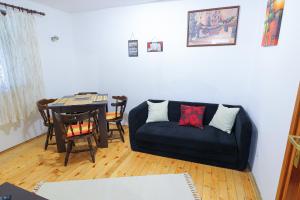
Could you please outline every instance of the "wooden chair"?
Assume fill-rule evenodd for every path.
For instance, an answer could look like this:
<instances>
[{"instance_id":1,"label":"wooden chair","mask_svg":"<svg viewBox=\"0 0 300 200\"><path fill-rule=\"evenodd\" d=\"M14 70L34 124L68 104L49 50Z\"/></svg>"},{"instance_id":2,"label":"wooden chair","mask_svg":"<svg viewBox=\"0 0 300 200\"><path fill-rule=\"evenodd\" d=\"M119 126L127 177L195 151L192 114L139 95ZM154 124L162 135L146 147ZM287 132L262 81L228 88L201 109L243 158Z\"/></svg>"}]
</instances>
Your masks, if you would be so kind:
<instances>
[{"instance_id":1,"label":"wooden chair","mask_svg":"<svg viewBox=\"0 0 300 200\"><path fill-rule=\"evenodd\" d=\"M95 162L95 154L96 148L93 148L92 143L92 138L94 138L97 146L97 138L96 134L98 134L99 127L98 118L98 110L92 110L94 111L83 112L85 113L68 114L54 113L59 125L59 127L64 134L64 138L67 143L67 148L64 165L67 166L68 161L70 153L76 153L85 151L89 151L92 159L93 163ZM72 151L73 146L75 146L75 141L78 141L80 139L85 139L88 144L88 149L76 150Z\"/></svg>"},{"instance_id":2,"label":"wooden chair","mask_svg":"<svg viewBox=\"0 0 300 200\"><path fill-rule=\"evenodd\" d=\"M108 125L108 132L111 132L111 138L113 135L113 131L119 131L121 140L124 142L125 142L124 138L124 134L125 132L123 128L121 123L123 119L123 117L127 103L128 98L125 96L113 96L112 98L116 100L116 102L111 104L112 107L115 107L115 111L113 112L107 112L106 114L106 118ZM111 129L109 126L110 123L114 123L117 127L117 129Z\"/></svg>"},{"instance_id":3,"label":"wooden chair","mask_svg":"<svg viewBox=\"0 0 300 200\"><path fill-rule=\"evenodd\" d=\"M47 150L48 145L55 145L55 143L49 144L49 141L51 141L53 136L54 136L54 130L53 121L51 115L50 109L48 108L48 104L52 103L57 100L55 99L41 99L36 103L41 116L43 119L44 124L47 128L48 127L47 135L44 148Z\"/></svg>"}]
</instances>

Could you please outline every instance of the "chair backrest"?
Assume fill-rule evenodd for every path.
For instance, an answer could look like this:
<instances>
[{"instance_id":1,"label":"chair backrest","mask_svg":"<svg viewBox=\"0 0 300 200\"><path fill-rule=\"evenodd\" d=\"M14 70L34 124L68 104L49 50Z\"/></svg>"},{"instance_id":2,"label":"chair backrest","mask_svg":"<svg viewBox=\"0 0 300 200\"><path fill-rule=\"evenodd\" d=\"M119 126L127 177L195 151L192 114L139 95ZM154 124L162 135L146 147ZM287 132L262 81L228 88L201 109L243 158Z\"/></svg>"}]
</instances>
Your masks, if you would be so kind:
<instances>
[{"instance_id":1,"label":"chair backrest","mask_svg":"<svg viewBox=\"0 0 300 200\"><path fill-rule=\"evenodd\" d=\"M77 95L81 95L94 94L99 94L96 92L80 92L78 93L77 94Z\"/></svg>"},{"instance_id":2,"label":"chair backrest","mask_svg":"<svg viewBox=\"0 0 300 200\"><path fill-rule=\"evenodd\" d=\"M113 97L111 98L116 100L116 102L111 104L112 107L115 107L115 118L117 118L118 120L118 118L122 119L126 108L128 98L125 96L111 96Z\"/></svg>"},{"instance_id":3,"label":"chair backrest","mask_svg":"<svg viewBox=\"0 0 300 200\"><path fill-rule=\"evenodd\" d=\"M49 126L51 122L50 123L51 116L50 109L49 111L48 104L52 103L57 100L55 99L42 99L40 100L36 102L38 103L36 103L41 116L43 118L44 124L45 126Z\"/></svg>"},{"instance_id":4,"label":"chair backrest","mask_svg":"<svg viewBox=\"0 0 300 200\"><path fill-rule=\"evenodd\" d=\"M94 131L98 132L98 109L95 110L93 110L82 113L78 113L66 114L54 112L55 117L58 123L60 131L64 134L65 138L67 136L68 132L73 136L78 135L82 135L83 131L93 132ZM78 130L80 134L75 134L75 132L78 132ZM85 128L82 127L85 126Z\"/></svg>"}]
</instances>

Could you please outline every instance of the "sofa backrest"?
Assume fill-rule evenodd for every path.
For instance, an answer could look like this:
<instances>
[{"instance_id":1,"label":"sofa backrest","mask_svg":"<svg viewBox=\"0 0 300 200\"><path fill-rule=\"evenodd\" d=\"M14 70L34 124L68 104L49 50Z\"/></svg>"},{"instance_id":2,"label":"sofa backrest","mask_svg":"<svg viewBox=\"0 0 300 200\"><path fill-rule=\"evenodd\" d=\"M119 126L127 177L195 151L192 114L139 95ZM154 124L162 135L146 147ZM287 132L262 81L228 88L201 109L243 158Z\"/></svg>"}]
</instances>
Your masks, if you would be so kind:
<instances>
[{"instance_id":1,"label":"sofa backrest","mask_svg":"<svg viewBox=\"0 0 300 200\"><path fill-rule=\"evenodd\" d=\"M168 110L168 116L170 121L177 122L180 120L181 112L181 105L198 106L204 106L206 107L203 121L204 125L208 125L212 119L218 108L218 104L203 103L197 102L192 102L174 101L169 101ZM242 108L241 106L235 105L227 105L223 104L224 106L229 107L237 107ZM164 100L149 100L152 102L161 102Z\"/></svg>"}]
</instances>

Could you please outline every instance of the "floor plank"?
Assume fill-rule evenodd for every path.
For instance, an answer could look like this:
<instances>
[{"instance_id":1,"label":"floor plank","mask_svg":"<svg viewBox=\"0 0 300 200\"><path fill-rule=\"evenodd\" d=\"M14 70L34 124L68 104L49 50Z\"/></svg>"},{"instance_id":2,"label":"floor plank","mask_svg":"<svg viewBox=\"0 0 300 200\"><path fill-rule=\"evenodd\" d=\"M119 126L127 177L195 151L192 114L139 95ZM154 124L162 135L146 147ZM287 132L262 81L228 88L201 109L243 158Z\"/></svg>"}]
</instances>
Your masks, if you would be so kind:
<instances>
[{"instance_id":1,"label":"floor plank","mask_svg":"<svg viewBox=\"0 0 300 200\"><path fill-rule=\"evenodd\" d=\"M190 173L199 194L203 200L224 200L257 199L254 185L250 176L249 172L243 172L179 160L131 151L128 136L128 129L126 128L126 133L125 135L126 143L117 140L109 143L109 148L105 149L98 149L96 156L96 163L92 163L89 155L87 152L76 154L71 154L69 161L68 166L64 168L64 153L60 154L56 152L55 146L49 146L47 151L43 150L45 136L39 137L7 151L0 153L0 183L9 182L31 191L38 182L45 181L58 181L101 178L131 176L136 176L171 173Z\"/></svg>"}]
</instances>

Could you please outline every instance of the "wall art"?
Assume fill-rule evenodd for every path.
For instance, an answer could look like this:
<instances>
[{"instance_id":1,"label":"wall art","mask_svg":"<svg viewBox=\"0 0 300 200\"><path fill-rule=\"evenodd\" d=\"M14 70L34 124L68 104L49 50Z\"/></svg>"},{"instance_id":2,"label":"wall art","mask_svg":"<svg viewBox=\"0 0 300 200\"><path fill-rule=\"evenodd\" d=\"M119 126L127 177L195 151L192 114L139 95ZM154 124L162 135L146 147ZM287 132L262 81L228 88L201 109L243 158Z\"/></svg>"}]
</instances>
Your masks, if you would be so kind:
<instances>
[{"instance_id":1,"label":"wall art","mask_svg":"<svg viewBox=\"0 0 300 200\"><path fill-rule=\"evenodd\" d=\"M161 41L157 42L148 42L147 45L147 52L163 52L163 42Z\"/></svg>"},{"instance_id":2,"label":"wall art","mask_svg":"<svg viewBox=\"0 0 300 200\"><path fill-rule=\"evenodd\" d=\"M187 45L188 47L203 46L210 46L231 45L235 45L236 43L237 34L239 17L239 12L240 6L233 6L231 7L227 7L207 9L202 10L188 11L188 22Z\"/></svg>"},{"instance_id":3,"label":"wall art","mask_svg":"<svg viewBox=\"0 0 300 200\"><path fill-rule=\"evenodd\" d=\"M278 45L279 38L281 25L284 7L285 1L283 0L268 0L267 6L266 17L264 27L264 33L263 37L262 46L274 46Z\"/></svg>"},{"instance_id":4,"label":"wall art","mask_svg":"<svg viewBox=\"0 0 300 200\"><path fill-rule=\"evenodd\" d=\"M138 40L128 40L128 53L129 57L138 57Z\"/></svg>"}]
</instances>

